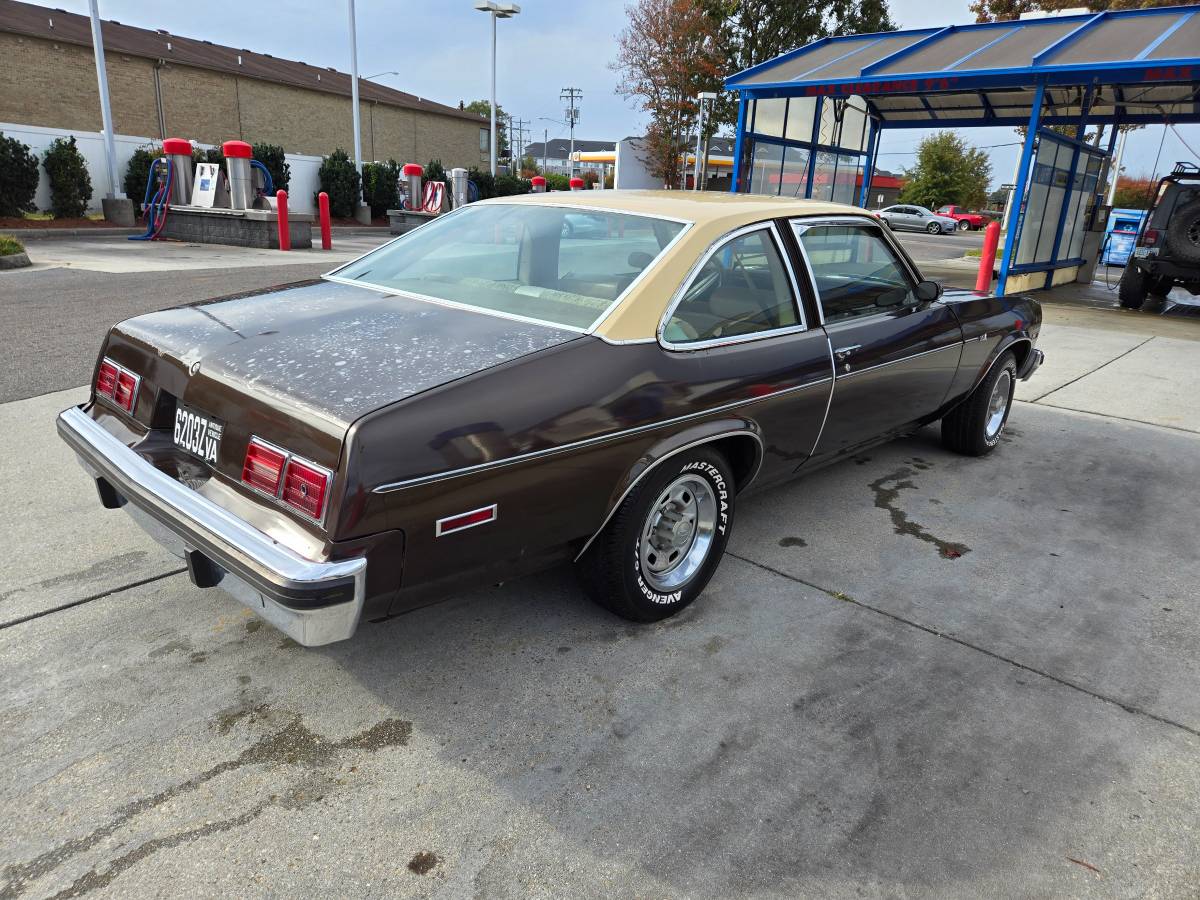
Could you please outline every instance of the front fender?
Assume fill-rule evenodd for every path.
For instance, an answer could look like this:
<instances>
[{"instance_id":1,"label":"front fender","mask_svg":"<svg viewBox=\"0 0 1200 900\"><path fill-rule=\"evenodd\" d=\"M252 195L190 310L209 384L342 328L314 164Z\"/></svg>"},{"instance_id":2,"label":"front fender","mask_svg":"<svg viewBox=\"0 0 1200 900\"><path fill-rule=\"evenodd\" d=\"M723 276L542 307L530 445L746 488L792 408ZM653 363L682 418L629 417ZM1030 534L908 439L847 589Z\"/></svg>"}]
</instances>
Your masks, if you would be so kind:
<instances>
[{"instance_id":1,"label":"front fender","mask_svg":"<svg viewBox=\"0 0 1200 900\"><path fill-rule=\"evenodd\" d=\"M739 489L744 489L753 479L761 465L764 452L763 441L756 423L746 418L732 417L699 423L666 436L647 447L631 464L617 483L609 498L604 518L574 558L578 560L607 525L618 508L643 479L661 463L687 450L720 441L745 441L753 445L753 457L745 477L737 480Z\"/></svg>"}]
</instances>

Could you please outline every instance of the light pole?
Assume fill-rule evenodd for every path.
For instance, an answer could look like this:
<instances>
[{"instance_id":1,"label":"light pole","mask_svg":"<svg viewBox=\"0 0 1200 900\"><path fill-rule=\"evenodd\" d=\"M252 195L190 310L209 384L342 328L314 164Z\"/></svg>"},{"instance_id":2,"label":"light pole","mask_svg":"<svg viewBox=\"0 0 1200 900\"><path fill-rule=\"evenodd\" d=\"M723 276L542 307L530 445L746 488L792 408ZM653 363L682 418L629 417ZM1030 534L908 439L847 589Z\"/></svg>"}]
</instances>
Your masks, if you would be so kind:
<instances>
[{"instance_id":1,"label":"light pole","mask_svg":"<svg viewBox=\"0 0 1200 900\"><path fill-rule=\"evenodd\" d=\"M360 112L359 103L359 84L355 14L355 0L349 0L348 4L351 60L351 82L354 156L356 169L358 173L360 182L359 195L356 205L356 218L361 218L361 209L363 208L361 142ZM369 211L366 218L369 225Z\"/></svg>"},{"instance_id":2,"label":"light pole","mask_svg":"<svg viewBox=\"0 0 1200 900\"><path fill-rule=\"evenodd\" d=\"M696 96L699 105L697 145L694 169L694 184L693 189L697 191L701 189L701 176L702 172L701 163L704 138L704 104L706 100L715 101L718 95L714 92L702 92Z\"/></svg>"},{"instance_id":3,"label":"light pole","mask_svg":"<svg viewBox=\"0 0 1200 900\"><path fill-rule=\"evenodd\" d=\"M473 5L475 9L490 14L492 27L491 58L490 146L491 174L495 177L497 169L496 78L496 19L504 19L513 17L520 13L520 6L514 3L497 3L492 0L480 0Z\"/></svg>"},{"instance_id":4,"label":"light pole","mask_svg":"<svg viewBox=\"0 0 1200 900\"><path fill-rule=\"evenodd\" d=\"M97 0L90 0L89 5L90 19L100 102L105 152L110 185L104 202L106 218L119 219L123 217L117 207L128 205L119 180L114 137L114 128L111 111L102 33ZM129 222L121 222L121 224L132 224L132 207L128 211Z\"/></svg>"}]
</instances>

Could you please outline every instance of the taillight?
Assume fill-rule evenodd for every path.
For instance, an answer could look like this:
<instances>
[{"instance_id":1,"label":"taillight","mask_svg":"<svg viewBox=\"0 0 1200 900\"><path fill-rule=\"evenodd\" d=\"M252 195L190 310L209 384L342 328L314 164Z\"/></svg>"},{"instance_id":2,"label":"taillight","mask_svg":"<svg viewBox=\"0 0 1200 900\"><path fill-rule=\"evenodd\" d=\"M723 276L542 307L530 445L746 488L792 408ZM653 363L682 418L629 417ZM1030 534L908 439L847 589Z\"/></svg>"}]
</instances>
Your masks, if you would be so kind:
<instances>
[{"instance_id":1,"label":"taillight","mask_svg":"<svg viewBox=\"0 0 1200 900\"><path fill-rule=\"evenodd\" d=\"M277 496L283 469L287 454L252 439L247 448L241 480L246 484L273 496Z\"/></svg>"},{"instance_id":2,"label":"taillight","mask_svg":"<svg viewBox=\"0 0 1200 900\"><path fill-rule=\"evenodd\" d=\"M1160 234L1157 229L1149 228L1144 232L1143 245L1150 246L1158 245Z\"/></svg>"},{"instance_id":3,"label":"taillight","mask_svg":"<svg viewBox=\"0 0 1200 900\"><path fill-rule=\"evenodd\" d=\"M283 482L282 501L316 521L321 518L329 482L329 473L293 457L288 460Z\"/></svg>"},{"instance_id":4,"label":"taillight","mask_svg":"<svg viewBox=\"0 0 1200 900\"><path fill-rule=\"evenodd\" d=\"M96 393L113 400L119 370L115 364L105 358L100 365L96 383Z\"/></svg>"},{"instance_id":5,"label":"taillight","mask_svg":"<svg viewBox=\"0 0 1200 900\"><path fill-rule=\"evenodd\" d=\"M105 358L101 361L96 382L96 393L112 401L127 412L132 413L134 408L140 383L141 377Z\"/></svg>"}]
</instances>

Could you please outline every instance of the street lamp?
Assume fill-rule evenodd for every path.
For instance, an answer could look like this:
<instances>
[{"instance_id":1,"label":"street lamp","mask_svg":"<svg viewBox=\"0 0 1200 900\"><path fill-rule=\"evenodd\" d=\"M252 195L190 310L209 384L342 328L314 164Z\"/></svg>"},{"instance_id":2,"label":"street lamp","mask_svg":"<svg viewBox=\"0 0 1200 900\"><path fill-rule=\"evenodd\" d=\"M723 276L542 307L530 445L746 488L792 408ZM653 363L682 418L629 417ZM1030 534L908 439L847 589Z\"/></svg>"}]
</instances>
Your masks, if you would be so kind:
<instances>
[{"instance_id":1,"label":"street lamp","mask_svg":"<svg viewBox=\"0 0 1200 900\"><path fill-rule=\"evenodd\" d=\"M473 5L475 9L490 14L492 27L491 81L490 128L490 167L492 176L495 177L497 170L496 93L496 23L497 19L511 18L520 13L520 6L514 3L498 3L493 0L480 0Z\"/></svg>"},{"instance_id":2,"label":"street lamp","mask_svg":"<svg viewBox=\"0 0 1200 900\"><path fill-rule=\"evenodd\" d=\"M369 76L365 76L363 80L371 80L378 77L385 75L401 75L400 71L391 70L387 71L381 72Z\"/></svg>"}]
</instances>

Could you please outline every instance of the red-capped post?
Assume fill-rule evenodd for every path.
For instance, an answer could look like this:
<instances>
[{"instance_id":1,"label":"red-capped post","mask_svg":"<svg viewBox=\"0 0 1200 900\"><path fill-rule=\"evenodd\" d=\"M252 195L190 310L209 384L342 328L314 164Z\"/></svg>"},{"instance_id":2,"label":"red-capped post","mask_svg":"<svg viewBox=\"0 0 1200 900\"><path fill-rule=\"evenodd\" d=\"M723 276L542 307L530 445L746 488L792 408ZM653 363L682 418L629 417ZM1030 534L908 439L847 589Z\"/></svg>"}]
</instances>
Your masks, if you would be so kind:
<instances>
[{"instance_id":1,"label":"red-capped post","mask_svg":"<svg viewBox=\"0 0 1200 900\"><path fill-rule=\"evenodd\" d=\"M276 194L278 222L279 250L284 251L290 251L290 237L288 217L288 199L286 190L278 190Z\"/></svg>"},{"instance_id":2,"label":"red-capped post","mask_svg":"<svg viewBox=\"0 0 1200 900\"><path fill-rule=\"evenodd\" d=\"M979 292L988 292L991 286L992 274L996 256L1000 233L1000 223L996 221L991 221L986 228L984 242L981 254L981 259L975 289Z\"/></svg>"},{"instance_id":3,"label":"red-capped post","mask_svg":"<svg viewBox=\"0 0 1200 900\"><path fill-rule=\"evenodd\" d=\"M318 194L319 219L320 223L321 245L323 250L331 250L331 229L329 199L328 194L323 191Z\"/></svg>"},{"instance_id":4,"label":"red-capped post","mask_svg":"<svg viewBox=\"0 0 1200 900\"><path fill-rule=\"evenodd\" d=\"M569 179L569 184L570 190L575 191L583 190L585 183L584 179L579 177L573 177Z\"/></svg>"}]
</instances>

